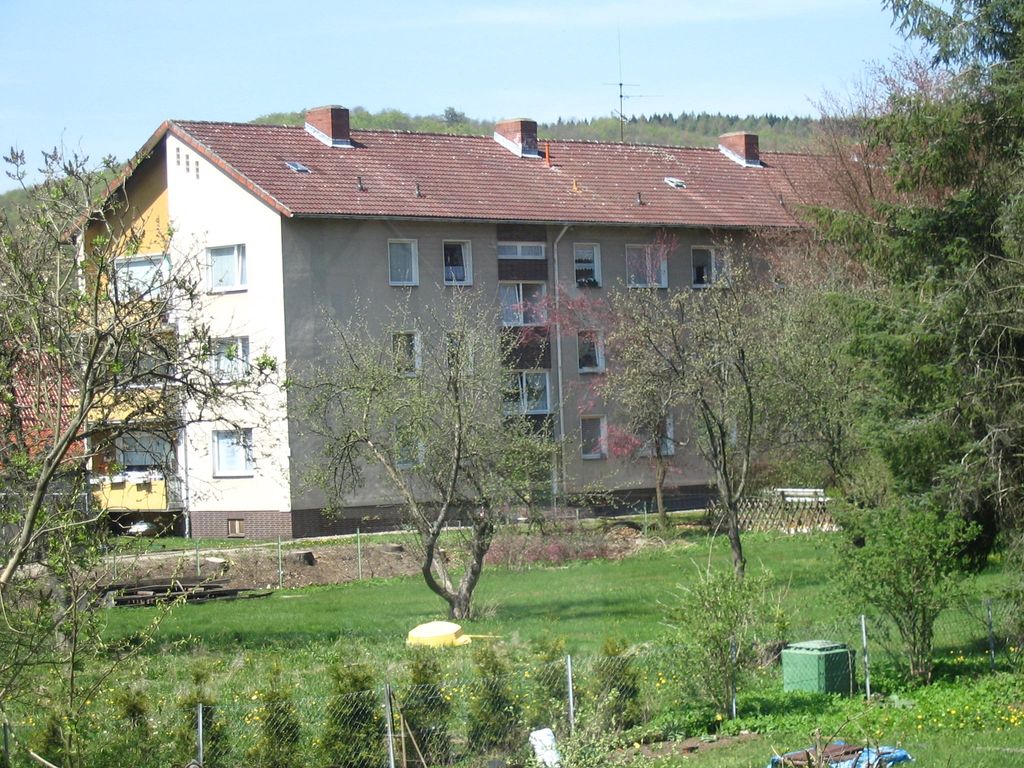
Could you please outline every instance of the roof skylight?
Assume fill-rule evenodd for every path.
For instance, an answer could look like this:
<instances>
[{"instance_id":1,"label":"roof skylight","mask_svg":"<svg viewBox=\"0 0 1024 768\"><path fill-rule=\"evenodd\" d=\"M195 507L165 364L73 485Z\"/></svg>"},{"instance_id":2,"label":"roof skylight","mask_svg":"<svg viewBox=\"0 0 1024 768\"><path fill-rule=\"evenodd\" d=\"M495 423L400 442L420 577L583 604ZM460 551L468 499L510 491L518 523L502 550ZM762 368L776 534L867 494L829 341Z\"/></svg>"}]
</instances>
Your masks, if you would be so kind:
<instances>
[{"instance_id":1,"label":"roof skylight","mask_svg":"<svg viewBox=\"0 0 1024 768\"><path fill-rule=\"evenodd\" d=\"M285 161L286 166L297 173L308 174L312 171L306 166L300 162L294 161Z\"/></svg>"},{"instance_id":2,"label":"roof skylight","mask_svg":"<svg viewBox=\"0 0 1024 768\"><path fill-rule=\"evenodd\" d=\"M665 177L664 180L665 183L670 186L677 189L685 189L686 185L684 181L678 178L674 177Z\"/></svg>"}]
</instances>

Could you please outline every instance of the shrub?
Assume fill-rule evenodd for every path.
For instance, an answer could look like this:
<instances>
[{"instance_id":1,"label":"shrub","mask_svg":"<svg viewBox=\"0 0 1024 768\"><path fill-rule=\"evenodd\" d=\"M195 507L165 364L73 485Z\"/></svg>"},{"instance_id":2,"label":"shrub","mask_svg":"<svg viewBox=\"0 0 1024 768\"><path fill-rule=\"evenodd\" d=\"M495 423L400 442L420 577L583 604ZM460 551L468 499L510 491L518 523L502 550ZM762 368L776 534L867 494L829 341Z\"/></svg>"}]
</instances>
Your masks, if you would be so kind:
<instances>
[{"instance_id":1,"label":"shrub","mask_svg":"<svg viewBox=\"0 0 1024 768\"><path fill-rule=\"evenodd\" d=\"M902 505L857 511L845 515L842 522L847 535L840 546L839 561L844 566L834 570L833 581L841 595L845 596L860 613L881 613L895 626L901 641L910 676L922 682L930 682L933 665L932 657L934 625L940 613L962 594L968 576L960 560L976 530L957 514L943 514L930 503L907 500Z\"/></svg>"},{"instance_id":2,"label":"shrub","mask_svg":"<svg viewBox=\"0 0 1024 768\"><path fill-rule=\"evenodd\" d=\"M566 652L566 645L564 637L541 636L533 640L530 645L533 661L528 670L531 693L526 714L526 722L531 728L550 727L558 733L567 722L568 696L568 687L565 662Z\"/></svg>"},{"instance_id":3,"label":"shrub","mask_svg":"<svg viewBox=\"0 0 1024 768\"><path fill-rule=\"evenodd\" d=\"M298 751L300 738L300 723L292 699L292 689L284 683L280 667L276 665L272 668L266 691L256 691L255 700L261 702L253 716L259 724L259 738L250 753L248 764L254 768L292 768L300 763Z\"/></svg>"},{"instance_id":4,"label":"shrub","mask_svg":"<svg viewBox=\"0 0 1024 768\"><path fill-rule=\"evenodd\" d=\"M373 690L374 682L373 672L367 664L340 664L331 670L332 691L328 704L322 739L324 758L323 764L343 768L363 766L381 766L386 761L385 734L385 722L383 717L380 696Z\"/></svg>"},{"instance_id":5,"label":"shrub","mask_svg":"<svg viewBox=\"0 0 1024 768\"><path fill-rule=\"evenodd\" d=\"M409 683L399 702L399 710L402 721L429 765L448 764L451 757L450 723L452 714L452 695L442 688L442 670L437 651L425 648L415 648L410 651L407 661ZM415 754L410 744L409 752Z\"/></svg>"},{"instance_id":6,"label":"shrub","mask_svg":"<svg viewBox=\"0 0 1024 768\"><path fill-rule=\"evenodd\" d=\"M203 768L218 768L225 765L227 746L224 730L223 719L218 713L216 696L206 687L209 674L207 670L199 668L193 673L192 685L178 700L179 706L182 716L179 721L182 725L176 738L178 760L197 753L199 706L202 703L203 745Z\"/></svg>"},{"instance_id":7,"label":"shrub","mask_svg":"<svg viewBox=\"0 0 1024 768\"><path fill-rule=\"evenodd\" d=\"M701 572L693 584L682 591L678 606L670 613L669 620L677 628L685 677L701 696L709 700L721 715L731 714L733 696L742 675L760 665L766 647L774 645L784 632L778 596L771 592L771 578L768 573L748 574L742 579L737 578L732 570L715 571L710 568Z\"/></svg>"},{"instance_id":8,"label":"shrub","mask_svg":"<svg viewBox=\"0 0 1024 768\"><path fill-rule=\"evenodd\" d=\"M476 673L476 678L468 706L468 742L473 751L482 752L501 747L523 746L525 737L521 722L521 710L511 685L511 675L509 666L499 650L500 646L492 643L483 643L473 647L473 661Z\"/></svg>"},{"instance_id":9,"label":"shrub","mask_svg":"<svg viewBox=\"0 0 1024 768\"><path fill-rule=\"evenodd\" d=\"M620 640L608 638L604 642L593 672L593 685L589 693L597 726L603 730L623 730L635 726L641 718L639 679L626 644Z\"/></svg>"}]
</instances>

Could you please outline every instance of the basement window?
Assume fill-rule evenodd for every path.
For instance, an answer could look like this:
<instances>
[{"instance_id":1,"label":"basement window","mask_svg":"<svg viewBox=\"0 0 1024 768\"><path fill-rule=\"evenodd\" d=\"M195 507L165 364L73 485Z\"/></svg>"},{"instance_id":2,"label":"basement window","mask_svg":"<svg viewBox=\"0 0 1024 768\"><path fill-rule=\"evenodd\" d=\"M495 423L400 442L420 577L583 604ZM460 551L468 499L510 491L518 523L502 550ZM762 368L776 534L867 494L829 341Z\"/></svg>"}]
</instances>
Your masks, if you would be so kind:
<instances>
[{"instance_id":1,"label":"basement window","mask_svg":"<svg viewBox=\"0 0 1024 768\"><path fill-rule=\"evenodd\" d=\"M308 174L312 171L306 166L300 162L294 161L286 161L285 165L292 170L297 173L304 174Z\"/></svg>"},{"instance_id":2,"label":"basement window","mask_svg":"<svg viewBox=\"0 0 1024 768\"><path fill-rule=\"evenodd\" d=\"M227 536L231 538L241 538L245 536L244 525L244 519L230 518L227 521Z\"/></svg>"}]
</instances>

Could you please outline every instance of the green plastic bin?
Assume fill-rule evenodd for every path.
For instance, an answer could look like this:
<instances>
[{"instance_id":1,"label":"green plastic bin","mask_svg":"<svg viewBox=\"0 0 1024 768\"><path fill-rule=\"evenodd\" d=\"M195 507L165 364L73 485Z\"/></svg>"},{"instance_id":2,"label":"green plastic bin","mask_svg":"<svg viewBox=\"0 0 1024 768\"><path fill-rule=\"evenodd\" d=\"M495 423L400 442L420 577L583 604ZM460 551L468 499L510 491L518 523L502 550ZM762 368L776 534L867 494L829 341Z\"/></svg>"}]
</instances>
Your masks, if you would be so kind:
<instances>
[{"instance_id":1,"label":"green plastic bin","mask_svg":"<svg viewBox=\"0 0 1024 768\"><path fill-rule=\"evenodd\" d=\"M782 662L784 691L806 691L810 692L852 694L854 689L854 666L855 652L844 644L825 640L812 640L790 644L782 650Z\"/></svg>"}]
</instances>

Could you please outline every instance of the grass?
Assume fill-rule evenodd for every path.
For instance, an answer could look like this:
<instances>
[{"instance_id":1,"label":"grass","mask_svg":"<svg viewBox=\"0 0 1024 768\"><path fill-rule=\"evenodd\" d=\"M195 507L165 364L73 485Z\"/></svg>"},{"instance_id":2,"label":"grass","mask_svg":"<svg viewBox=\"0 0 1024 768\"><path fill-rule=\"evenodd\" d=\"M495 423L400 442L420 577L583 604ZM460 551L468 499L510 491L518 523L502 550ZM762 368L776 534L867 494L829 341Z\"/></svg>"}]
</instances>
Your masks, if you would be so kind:
<instances>
[{"instance_id":1,"label":"grass","mask_svg":"<svg viewBox=\"0 0 1024 768\"><path fill-rule=\"evenodd\" d=\"M266 688L269 668L277 664L313 713L329 693L328 668L357 656L371 660L379 680L405 681L404 639L411 626L444 616L443 603L429 592L419 576L276 592L266 599L180 606L160 622L152 645L145 646L124 675L144 683L157 708L171 712L198 672L226 705L244 714L256 692ZM865 712L862 700L781 692L777 667L740 690L740 720L723 724L726 734L746 730L765 735L743 743L726 744L690 757L659 758L642 764L665 767L765 766L774 748L785 751L808 745L813 728L833 729L853 718L843 734L882 743L906 745L921 766L946 765L947 755L971 756L971 766L1009 766L1019 754L999 750L1019 747L1024 738L1024 726L1009 721L1010 706L1024 702L1024 686L1018 676L987 674L987 658L976 618L954 613L939 628L937 639L942 656L939 685L908 691L899 678L878 667L873 673L874 689L891 696ZM684 676L667 649L673 631L663 623L669 605L679 605L683 588L708 564L729 568L727 542L690 534L619 561L592 560L518 571L492 567L485 570L476 599L478 618L463 623L468 633L501 636L526 659L530 641L558 636L575 657L593 657L607 637L621 638L634 647L660 653L659 661L645 662L682 686ZM858 617L831 599L826 578L835 565L829 535L794 536L750 534L745 539L749 568L769 567L786 590L783 606L790 620L792 640L823 636L860 646ZM159 616L158 609L113 609L106 612L106 637L113 643L129 643ZM691 704L682 688L656 691L646 671L647 694L669 721ZM998 594L1006 580L998 561L971 584L976 596ZM457 649L444 655L451 677L468 653ZM979 739L989 751L973 754ZM885 657L876 644L875 662Z\"/></svg>"},{"instance_id":2,"label":"grass","mask_svg":"<svg viewBox=\"0 0 1024 768\"><path fill-rule=\"evenodd\" d=\"M467 632L529 639L554 634L564 637L571 652L594 652L608 635L634 644L653 641L664 634L666 607L681 600L680 590L710 561L720 568L729 565L726 542L693 536L617 561L594 560L570 563L561 567L511 571L499 568L486 569L475 596L478 619L464 622ZM443 603L427 589L419 576L277 592L261 600L181 606L162 622L156 637L160 645L188 639L200 643L210 652L334 643L339 637L376 647L401 648L409 628L425 621L444 618ZM785 537L753 533L745 538L749 568L768 567L786 588L784 606L793 627L852 617L830 599L825 584L830 562L830 538L826 535ZM113 640L142 630L153 618L154 609L116 609L108 614L108 636ZM1004 578L996 568L979 576L974 587L979 594L996 594Z\"/></svg>"},{"instance_id":3,"label":"grass","mask_svg":"<svg viewBox=\"0 0 1024 768\"><path fill-rule=\"evenodd\" d=\"M561 567L513 571L495 568L486 569L475 598L479 618L465 623L468 632L530 638L552 633L564 636L571 651L592 652L611 634L632 643L651 641L664 632L665 605L679 600L679 590L707 561L709 553L705 539L684 540L622 560L574 562ZM401 646L409 629L422 621L443 618L443 603L426 589L420 576L278 592L264 600L179 606L161 625L157 637L162 644L189 638L200 640L208 650L331 643L341 635L365 643ZM776 538L765 536L749 536L748 551L753 568L760 562L782 564L781 557L785 552L784 571L776 570L789 586L787 604L796 616L821 592L823 548L827 548L827 537ZM112 640L140 630L153 618L151 609L116 610L109 613L108 626ZM715 541L711 548L712 561L725 567L728 553L723 541Z\"/></svg>"}]
</instances>

